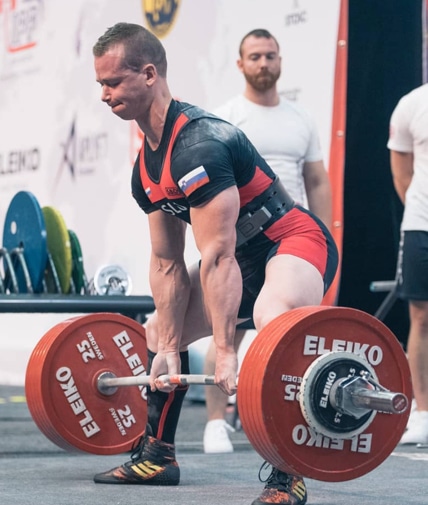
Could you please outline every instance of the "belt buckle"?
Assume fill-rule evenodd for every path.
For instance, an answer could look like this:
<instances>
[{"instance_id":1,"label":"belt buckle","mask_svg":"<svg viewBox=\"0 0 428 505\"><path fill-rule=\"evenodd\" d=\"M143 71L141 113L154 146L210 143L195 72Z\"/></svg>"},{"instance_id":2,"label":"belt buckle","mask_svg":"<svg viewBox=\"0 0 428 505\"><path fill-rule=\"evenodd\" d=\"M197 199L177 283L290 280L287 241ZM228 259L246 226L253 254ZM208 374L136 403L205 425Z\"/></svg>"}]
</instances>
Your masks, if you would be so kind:
<instances>
[{"instance_id":1,"label":"belt buckle","mask_svg":"<svg viewBox=\"0 0 428 505\"><path fill-rule=\"evenodd\" d=\"M249 213L241 217L238 221L236 226L237 232L237 246L241 245L256 235L262 230L262 226L268 222L272 216L272 215L266 207L262 207L255 212L253 214Z\"/></svg>"}]
</instances>

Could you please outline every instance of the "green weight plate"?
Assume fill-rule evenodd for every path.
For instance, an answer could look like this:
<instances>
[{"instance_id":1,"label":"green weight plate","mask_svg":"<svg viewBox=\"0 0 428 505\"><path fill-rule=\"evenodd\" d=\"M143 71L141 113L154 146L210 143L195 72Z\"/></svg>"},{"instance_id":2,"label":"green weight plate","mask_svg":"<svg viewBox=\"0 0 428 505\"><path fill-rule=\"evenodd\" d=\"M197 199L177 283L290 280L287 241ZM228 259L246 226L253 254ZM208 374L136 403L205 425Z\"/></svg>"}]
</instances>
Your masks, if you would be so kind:
<instances>
[{"instance_id":1,"label":"green weight plate","mask_svg":"<svg viewBox=\"0 0 428 505\"><path fill-rule=\"evenodd\" d=\"M82 249L81 248L80 242L75 232L69 229L68 231L71 248L72 258L72 277L75 287L77 293L80 294L85 287L86 283L86 277L84 269Z\"/></svg>"},{"instance_id":2,"label":"green weight plate","mask_svg":"<svg viewBox=\"0 0 428 505\"><path fill-rule=\"evenodd\" d=\"M53 207L46 206L42 208L46 226L48 250L52 258L58 277L62 293L66 294L70 292L70 288L72 269L72 255L69 235L67 227L61 213ZM51 272L47 269L45 277L48 292L55 292L55 283Z\"/></svg>"}]
</instances>

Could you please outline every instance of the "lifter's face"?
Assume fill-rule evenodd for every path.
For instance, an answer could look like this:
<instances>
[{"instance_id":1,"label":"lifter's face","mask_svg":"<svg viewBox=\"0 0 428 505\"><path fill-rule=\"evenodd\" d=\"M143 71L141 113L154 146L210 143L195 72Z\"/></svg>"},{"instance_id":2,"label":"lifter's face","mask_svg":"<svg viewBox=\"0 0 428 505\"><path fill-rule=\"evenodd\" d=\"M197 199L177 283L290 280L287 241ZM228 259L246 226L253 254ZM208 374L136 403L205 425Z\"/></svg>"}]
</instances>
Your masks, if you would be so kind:
<instances>
[{"instance_id":1,"label":"lifter's face","mask_svg":"<svg viewBox=\"0 0 428 505\"><path fill-rule=\"evenodd\" d=\"M123 63L124 49L121 44L112 47L103 55L95 58L94 62L97 82L101 85L102 89L101 100L109 106L114 114L125 120L132 120L144 114L148 109L151 95L150 91L153 77L153 66L145 64L139 72L128 68Z\"/></svg>"},{"instance_id":2,"label":"lifter's face","mask_svg":"<svg viewBox=\"0 0 428 505\"><path fill-rule=\"evenodd\" d=\"M279 54L279 49L274 39L262 37L249 36L244 42L241 49L242 53L241 57L237 62L238 67L243 74L248 84L258 91L262 92L270 89L274 87L281 74L281 58Z\"/></svg>"}]
</instances>

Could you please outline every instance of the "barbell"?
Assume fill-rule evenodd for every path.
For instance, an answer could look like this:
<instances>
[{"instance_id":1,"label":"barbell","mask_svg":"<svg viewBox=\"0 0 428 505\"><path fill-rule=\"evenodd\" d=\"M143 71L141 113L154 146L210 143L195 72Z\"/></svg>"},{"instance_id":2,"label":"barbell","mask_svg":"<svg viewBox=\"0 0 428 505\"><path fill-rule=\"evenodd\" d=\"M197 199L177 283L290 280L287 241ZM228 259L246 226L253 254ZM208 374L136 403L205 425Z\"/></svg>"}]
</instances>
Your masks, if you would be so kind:
<instances>
[{"instance_id":1,"label":"barbell","mask_svg":"<svg viewBox=\"0 0 428 505\"><path fill-rule=\"evenodd\" d=\"M241 364L238 383L237 401L241 424L253 448L267 461L284 472L300 474L310 478L326 481L342 481L357 478L373 470L391 454L405 430L409 414L409 400L412 396L410 373L407 358L395 335L380 321L367 313L351 308L318 306L295 309L280 316L267 325L252 341ZM37 427L53 442L63 449L98 454L115 454L131 450L134 441L145 433L147 418L146 385L147 348L144 328L134 320L118 314L99 313L73 317L56 325L43 336L32 352L27 367L25 385L28 407ZM160 377L166 383L216 385L214 376L188 374Z\"/></svg>"}]
</instances>

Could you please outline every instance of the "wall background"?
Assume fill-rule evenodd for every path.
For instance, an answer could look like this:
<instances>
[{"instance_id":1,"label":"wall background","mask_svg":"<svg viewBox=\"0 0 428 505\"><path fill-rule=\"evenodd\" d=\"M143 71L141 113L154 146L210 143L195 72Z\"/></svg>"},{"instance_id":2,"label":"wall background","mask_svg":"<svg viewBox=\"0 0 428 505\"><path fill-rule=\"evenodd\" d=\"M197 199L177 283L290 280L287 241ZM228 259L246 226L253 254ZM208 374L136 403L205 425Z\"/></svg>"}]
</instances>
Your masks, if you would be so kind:
<instances>
[{"instance_id":1,"label":"wall background","mask_svg":"<svg viewBox=\"0 0 428 505\"><path fill-rule=\"evenodd\" d=\"M184 0L178 1L98 0L0 0L0 234L8 205L18 190L32 191L42 206L54 206L60 211L68 227L77 233L82 247L86 273L89 280L101 265L120 264L132 277L133 294L149 294L148 277L149 246L146 219L130 196L130 172L141 141L135 124L118 120L100 100L100 89L94 78L91 47L105 29L118 21L136 22L149 27L162 38L168 55L170 88L175 97L211 109L243 89L243 79L236 67L239 42L244 34L257 27L267 28L277 37L282 48L283 72L279 86L282 93L307 105L319 125L322 144L328 166L333 100L333 87L340 0L264 0L263 5L257 0ZM50 327L69 316L65 314L0 314L0 382L23 383L26 363L33 346ZM194 262L198 256L189 234L188 262Z\"/></svg>"},{"instance_id":2,"label":"wall background","mask_svg":"<svg viewBox=\"0 0 428 505\"><path fill-rule=\"evenodd\" d=\"M135 123L118 120L100 100L100 89L94 78L91 47L105 29L120 20L146 25L161 37L168 55L170 88L176 98L212 109L243 89L243 79L235 65L242 35L257 27L268 28L277 38L282 48L283 72L278 86L282 94L306 106L318 125L325 161L332 177L335 200L335 237L344 252L338 303L374 312L383 295L369 293L369 281L394 277L396 241L400 212L392 190L386 149L387 119L399 96L422 80L424 0L277 0L122 0L0 0L0 238L8 205L18 190L32 191L42 206L54 206L62 213L68 227L77 233L82 247L86 273L89 280L101 265L120 264L132 277L133 294L149 294L148 275L149 244L146 218L130 196L130 174L141 140ZM35 344L51 326L66 318L69 314L0 314L0 383L23 385L27 360ZM193 262L199 258L189 233L188 262ZM393 307L401 322L405 318L399 308ZM406 327L399 328L400 338L406 334Z\"/></svg>"}]
</instances>

